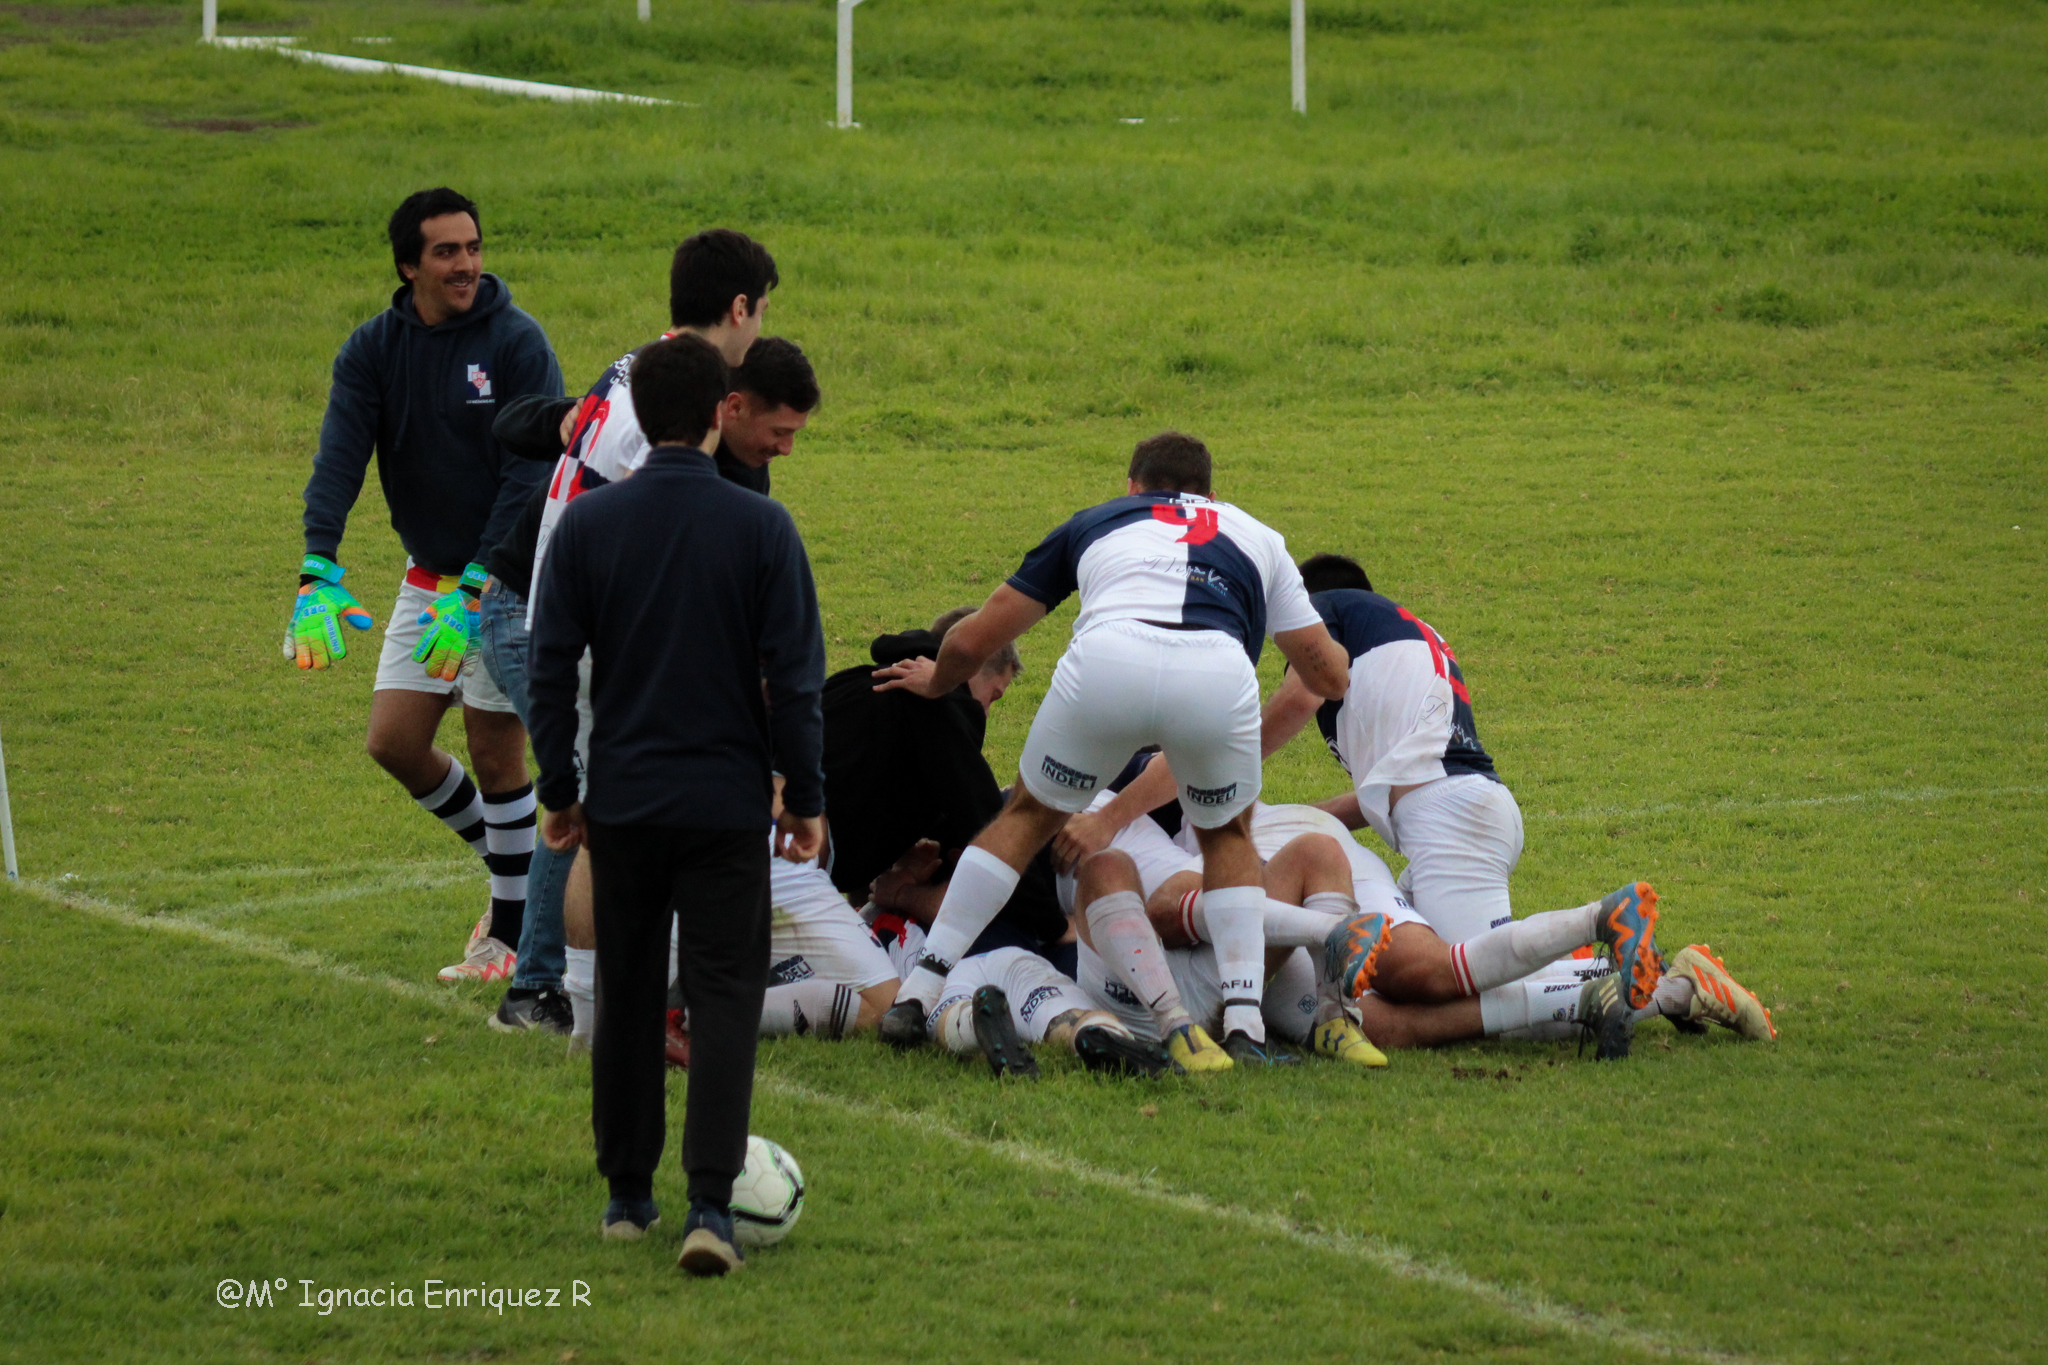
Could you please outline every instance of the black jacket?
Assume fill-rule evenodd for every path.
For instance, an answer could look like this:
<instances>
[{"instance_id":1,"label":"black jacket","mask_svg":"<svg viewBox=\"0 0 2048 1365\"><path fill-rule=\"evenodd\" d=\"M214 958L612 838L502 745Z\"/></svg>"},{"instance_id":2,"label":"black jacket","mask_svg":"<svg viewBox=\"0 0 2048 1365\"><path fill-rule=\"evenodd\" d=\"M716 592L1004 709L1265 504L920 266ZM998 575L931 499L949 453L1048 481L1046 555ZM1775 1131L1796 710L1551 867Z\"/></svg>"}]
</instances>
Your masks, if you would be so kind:
<instances>
[{"instance_id":1,"label":"black jacket","mask_svg":"<svg viewBox=\"0 0 2048 1365\"><path fill-rule=\"evenodd\" d=\"M414 561L437 574L454 575L481 558L513 524L533 487L545 477L545 466L510 457L491 432L499 404L527 394L561 395L560 367L539 324L512 304L510 292L498 277L486 273L471 309L428 328L414 309L409 285L395 292L391 307L356 329L338 353L313 472L304 492L305 551L335 558L373 452L395 532Z\"/></svg>"},{"instance_id":2,"label":"black jacket","mask_svg":"<svg viewBox=\"0 0 2048 1365\"><path fill-rule=\"evenodd\" d=\"M574 803L577 664L587 645L593 656L587 814L595 822L702 829L767 829L771 819L771 767L785 775L784 804L803 817L823 812L820 693L824 678L824 643L811 571L796 526L781 505L721 479L712 460L694 449L663 445L631 479L591 491L572 501L557 527L537 589L528 678L532 740L541 769L538 799L551 810Z\"/></svg>"},{"instance_id":3,"label":"black jacket","mask_svg":"<svg viewBox=\"0 0 2048 1365\"><path fill-rule=\"evenodd\" d=\"M965 685L934 701L902 690L874 692L873 668L918 656L937 658L939 639L926 630L877 637L870 650L875 663L842 670L826 680L824 698L826 799L832 813L833 881L842 892L864 899L871 881L922 838L934 839L948 853L964 848L1000 811L1004 797L982 752L987 716ZM1042 855L1027 870L1001 917L1036 942L1055 942L1065 931L1049 859Z\"/></svg>"}]
</instances>

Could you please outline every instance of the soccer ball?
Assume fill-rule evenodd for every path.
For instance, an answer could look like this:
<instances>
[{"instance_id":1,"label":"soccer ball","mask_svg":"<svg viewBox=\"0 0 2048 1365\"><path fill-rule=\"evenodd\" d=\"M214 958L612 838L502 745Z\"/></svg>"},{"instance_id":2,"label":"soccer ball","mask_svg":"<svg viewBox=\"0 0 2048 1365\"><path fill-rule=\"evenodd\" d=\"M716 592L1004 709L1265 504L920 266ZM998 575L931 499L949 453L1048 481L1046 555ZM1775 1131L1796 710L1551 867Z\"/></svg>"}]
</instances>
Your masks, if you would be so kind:
<instances>
[{"instance_id":1,"label":"soccer ball","mask_svg":"<svg viewBox=\"0 0 2048 1365\"><path fill-rule=\"evenodd\" d=\"M759 1136L749 1135L744 1169L734 1183L731 1206L735 1237L742 1247L761 1247L777 1243L789 1233L801 1215L805 1191L802 1173L794 1159L780 1145Z\"/></svg>"}]
</instances>

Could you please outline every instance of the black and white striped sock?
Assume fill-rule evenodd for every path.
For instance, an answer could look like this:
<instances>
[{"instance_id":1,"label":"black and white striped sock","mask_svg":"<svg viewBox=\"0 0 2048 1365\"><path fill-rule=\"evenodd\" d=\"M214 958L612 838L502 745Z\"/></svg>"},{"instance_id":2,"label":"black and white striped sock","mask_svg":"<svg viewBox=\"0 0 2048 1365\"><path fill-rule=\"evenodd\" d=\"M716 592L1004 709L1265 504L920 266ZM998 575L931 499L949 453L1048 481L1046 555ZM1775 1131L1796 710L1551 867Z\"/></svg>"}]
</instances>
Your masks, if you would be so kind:
<instances>
[{"instance_id":1,"label":"black and white striped sock","mask_svg":"<svg viewBox=\"0 0 2048 1365\"><path fill-rule=\"evenodd\" d=\"M445 824L482 856L486 854L486 830L484 806L476 787L460 763L451 757L447 776L432 792L415 798L420 806Z\"/></svg>"},{"instance_id":2,"label":"black and white striped sock","mask_svg":"<svg viewBox=\"0 0 2048 1365\"><path fill-rule=\"evenodd\" d=\"M483 856L490 872L491 894L490 936L515 949L522 935L530 862L535 845L537 817L534 789L530 782L507 792L483 794L482 807L486 828L486 849Z\"/></svg>"}]
</instances>

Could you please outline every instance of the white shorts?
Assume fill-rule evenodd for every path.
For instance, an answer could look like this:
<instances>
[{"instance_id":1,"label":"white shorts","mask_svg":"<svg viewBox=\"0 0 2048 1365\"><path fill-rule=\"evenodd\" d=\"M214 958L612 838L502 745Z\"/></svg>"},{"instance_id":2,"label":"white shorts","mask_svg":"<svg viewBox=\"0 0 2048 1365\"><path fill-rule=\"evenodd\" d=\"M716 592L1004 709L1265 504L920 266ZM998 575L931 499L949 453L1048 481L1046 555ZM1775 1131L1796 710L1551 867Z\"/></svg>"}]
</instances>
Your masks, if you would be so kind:
<instances>
[{"instance_id":1,"label":"white shorts","mask_svg":"<svg viewBox=\"0 0 2048 1365\"><path fill-rule=\"evenodd\" d=\"M1119 619L1103 623L1074 639L1058 664L1024 746L1019 775L1031 795L1051 808L1076 814L1087 807L1142 746L1160 744L1172 765L1187 821L1202 828L1219 828L1250 807L1261 790L1259 691L1255 671L1241 644L1219 631L1175 631Z\"/></svg>"},{"instance_id":2,"label":"white shorts","mask_svg":"<svg viewBox=\"0 0 2048 1365\"><path fill-rule=\"evenodd\" d=\"M953 1004L967 1000L983 985L998 986L1008 998L1013 1021L1021 1038L1033 1044L1043 1041L1050 1022L1071 1011L1097 1009L1074 981L1061 974L1047 959L1019 947L1005 947L963 958L947 976L939 1000L929 1014L928 1027L935 1035L940 1018Z\"/></svg>"},{"instance_id":3,"label":"white shorts","mask_svg":"<svg viewBox=\"0 0 2048 1365\"><path fill-rule=\"evenodd\" d=\"M1306 949L1295 949L1268 982L1262 1000L1262 1012L1270 1028L1297 1044L1309 1038L1317 1002L1317 978L1315 964ZM1166 958L1184 1008L1195 1023L1218 1040L1221 1036L1225 998L1212 946L1204 945L1189 949L1166 949ZM1095 1007L1112 1012L1138 1038L1151 1042L1161 1041L1154 1015L1121 980L1111 980L1101 959L1086 943L1078 945L1079 988Z\"/></svg>"},{"instance_id":4,"label":"white shorts","mask_svg":"<svg viewBox=\"0 0 2048 1365\"><path fill-rule=\"evenodd\" d=\"M817 977L862 991L899 979L888 952L815 861L798 864L771 855L771 987Z\"/></svg>"},{"instance_id":5,"label":"white shorts","mask_svg":"<svg viewBox=\"0 0 2048 1365\"><path fill-rule=\"evenodd\" d=\"M473 644L464 661L458 679L452 682L428 676L423 665L412 658L413 652L429 628L418 619L439 595L408 580L403 581L386 627L375 679L375 690L403 690L447 696L459 694L463 705L487 712L516 714L516 709L492 679ZM442 579L450 591L454 590L457 579ZM411 559L407 559L408 574L415 568Z\"/></svg>"},{"instance_id":6,"label":"white shorts","mask_svg":"<svg viewBox=\"0 0 2048 1365\"><path fill-rule=\"evenodd\" d=\"M1385 862L1358 842L1336 817L1312 806L1288 804L1277 805L1261 803L1255 808L1252 821L1252 840L1262 860L1270 860L1288 843L1304 834L1322 833L1338 841L1351 865L1355 897L1361 911L1385 913L1391 926L1407 923L1427 923L1405 896Z\"/></svg>"},{"instance_id":7,"label":"white shorts","mask_svg":"<svg viewBox=\"0 0 2048 1365\"><path fill-rule=\"evenodd\" d=\"M1456 945L1512 920L1508 880L1523 850L1523 822L1518 805L1507 786L1477 775L1463 774L1434 780L1406 794L1395 804L1390 818L1401 851L1410 859L1399 881L1422 918L1448 943Z\"/></svg>"}]
</instances>

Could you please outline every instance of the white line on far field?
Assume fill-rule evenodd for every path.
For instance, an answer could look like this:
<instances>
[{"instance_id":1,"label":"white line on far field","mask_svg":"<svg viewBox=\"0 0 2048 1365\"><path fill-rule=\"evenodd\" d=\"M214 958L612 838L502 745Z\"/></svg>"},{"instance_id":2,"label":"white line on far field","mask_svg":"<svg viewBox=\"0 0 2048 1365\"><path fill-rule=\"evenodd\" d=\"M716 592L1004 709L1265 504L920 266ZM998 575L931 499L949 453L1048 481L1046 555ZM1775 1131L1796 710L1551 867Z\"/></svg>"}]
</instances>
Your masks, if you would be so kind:
<instances>
[{"instance_id":1,"label":"white line on far field","mask_svg":"<svg viewBox=\"0 0 2048 1365\"><path fill-rule=\"evenodd\" d=\"M771 1073L761 1073L757 1081L766 1090L797 1100L834 1108L884 1125L905 1125L1000 1159L1206 1220L1230 1222L1262 1235L1281 1237L1308 1248L1365 1262L1384 1272L1466 1295L1527 1324L1659 1355L1727 1365L1747 1365L1745 1358L1636 1328L1616 1318L1585 1313L1538 1295L1484 1281L1444 1263L1425 1261L1385 1238L1304 1227L1279 1215L1219 1202L1018 1142L986 1139L959 1131L927 1115L870 1103L819 1090ZM399 997L471 1015L476 1008L466 996L369 971L275 939L225 928L183 915L144 915L114 902L28 880L20 888L60 905L125 926L188 936L314 974L379 988Z\"/></svg>"},{"instance_id":2,"label":"white line on far field","mask_svg":"<svg viewBox=\"0 0 2048 1365\"><path fill-rule=\"evenodd\" d=\"M445 69L432 68L296 48L290 38L263 37L239 39L228 38L202 39L217 46L271 51L296 60L361 74L394 74L494 92L564 102L620 102L654 106L671 105L677 102L653 97L499 77Z\"/></svg>"},{"instance_id":3,"label":"white line on far field","mask_svg":"<svg viewBox=\"0 0 2048 1365\"><path fill-rule=\"evenodd\" d=\"M1560 821L1633 818L1669 814L1737 814L1746 812L1871 803L1905 803L1942 801L1966 797L1983 798L2048 795L2048 786L2017 786L1998 788L1928 788L1885 790L1812 797L1756 800L1732 799L1701 803L1666 803L1627 808L1620 807L1588 808L1575 811L1525 812L1525 818Z\"/></svg>"}]
</instances>

